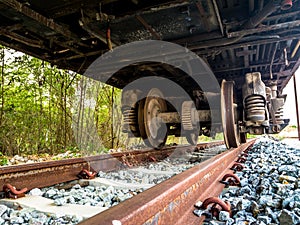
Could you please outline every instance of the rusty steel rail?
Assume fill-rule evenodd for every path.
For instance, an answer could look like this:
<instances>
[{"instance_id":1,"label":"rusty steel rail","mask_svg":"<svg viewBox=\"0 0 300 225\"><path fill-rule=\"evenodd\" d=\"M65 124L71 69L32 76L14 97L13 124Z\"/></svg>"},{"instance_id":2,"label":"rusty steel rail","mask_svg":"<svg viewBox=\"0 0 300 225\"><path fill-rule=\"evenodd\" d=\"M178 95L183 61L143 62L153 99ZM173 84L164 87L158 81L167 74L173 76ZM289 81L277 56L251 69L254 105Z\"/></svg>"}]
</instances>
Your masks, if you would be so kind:
<instances>
[{"instance_id":1,"label":"rusty steel rail","mask_svg":"<svg viewBox=\"0 0 300 225\"><path fill-rule=\"evenodd\" d=\"M182 146L176 146L172 147L167 147L160 150L153 150L153 149L133 151L121 153L103 154L105 155L92 156L54 161L18 165L14 166L0 167L0 188L9 183L19 189L26 187L27 189L40 188L57 184L78 179L78 175L83 169L94 172L115 170L147 162L163 160L175 152L179 154L186 151L190 151L192 147ZM219 142L203 143L196 146L201 149L223 144L223 142Z\"/></svg>"},{"instance_id":2,"label":"rusty steel rail","mask_svg":"<svg viewBox=\"0 0 300 225\"><path fill-rule=\"evenodd\" d=\"M116 224L129 225L136 224L134 225L146 224L144 225L157 224L161 225L170 224L174 225L189 224L198 224L204 221L204 217L198 217L193 214L195 208L194 205L198 200L203 201L209 197L218 196L225 185L219 182L226 173L234 173L229 169L240 154L243 151L251 146L255 140L253 140L242 145L238 148L226 151L202 163L197 165L190 169L165 181L126 201L80 223L80 225L107 225Z\"/></svg>"}]
</instances>

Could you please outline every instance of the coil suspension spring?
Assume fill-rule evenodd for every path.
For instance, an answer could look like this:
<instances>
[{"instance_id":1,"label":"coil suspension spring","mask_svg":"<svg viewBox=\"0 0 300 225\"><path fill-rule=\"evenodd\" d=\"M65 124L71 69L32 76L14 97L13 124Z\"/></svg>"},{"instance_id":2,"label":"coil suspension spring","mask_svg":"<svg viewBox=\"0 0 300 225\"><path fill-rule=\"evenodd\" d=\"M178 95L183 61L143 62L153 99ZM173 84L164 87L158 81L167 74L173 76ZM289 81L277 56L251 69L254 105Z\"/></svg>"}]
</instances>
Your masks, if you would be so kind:
<instances>
[{"instance_id":1,"label":"coil suspension spring","mask_svg":"<svg viewBox=\"0 0 300 225\"><path fill-rule=\"evenodd\" d=\"M250 95L245 98L245 106L246 116L247 120L250 120L254 122L263 121L265 120L265 110L266 102L264 97L260 95Z\"/></svg>"},{"instance_id":2,"label":"coil suspension spring","mask_svg":"<svg viewBox=\"0 0 300 225\"><path fill-rule=\"evenodd\" d=\"M283 115L283 107L280 107L275 114L276 122L278 124L284 124Z\"/></svg>"},{"instance_id":3,"label":"coil suspension spring","mask_svg":"<svg viewBox=\"0 0 300 225\"><path fill-rule=\"evenodd\" d=\"M131 131L132 132L135 134L136 133L138 133L137 114L135 109L133 108L126 108L123 112L123 132L128 133Z\"/></svg>"}]
</instances>

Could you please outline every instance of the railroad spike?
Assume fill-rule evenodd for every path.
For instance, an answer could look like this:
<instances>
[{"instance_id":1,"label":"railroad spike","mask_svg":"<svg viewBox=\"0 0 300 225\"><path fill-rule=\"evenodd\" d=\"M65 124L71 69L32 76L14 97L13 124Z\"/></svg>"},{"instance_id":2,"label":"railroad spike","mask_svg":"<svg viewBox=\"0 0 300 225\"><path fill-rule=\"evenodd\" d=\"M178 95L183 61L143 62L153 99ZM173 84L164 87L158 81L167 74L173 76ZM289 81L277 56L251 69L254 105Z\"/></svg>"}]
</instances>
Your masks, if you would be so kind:
<instances>
[{"instance_id":1,"label":"railroad spike","mask_svg":"<svg viewBox=\"0 0 300 225\"><path fill-rule=\"evenodd\" d=\"M15 187L10 184L7 184L3 185L3 192L4 192L6 197L8 198L15 199L23 197L25 197L25 192L29 191L28 190L27 188L24 188L20 190L16 189Z\"/></svg>"},{"instance_id":2,"label":"railroad spike","mask_svg":"<svg viewBox=\"0 0 300 225\"><path fill-rule=\"evenodd\" d=\"M240 186L240 181L239 177L238 177L234 174L226 174L226 176L225 174L220 182L226 185L226 187L229 186Z\"/></svg>"},{"instance_id":3,"label":"railroad spike","mask_svg":"<svg viewBox=\"0 0 300 225\"><path fill-rule=\"evenodd\" d=\"M218 217L220 211L225 211L229 212L229 213L231 217L231 206L229 202L225 202L219 198L217 197L209 197L211 198L207 198L202 204L202 209L207 209L208 206L212 204L213 204L211 208L210 207L210 212L211 212L213 216Z\"/></svg>"},{"instance_id":4,"label":"railroad spike","mask_svg":"<svg viewBox=\"0 0 300 225\"><path fill-rule=\"evenodd\" d=\"M83 179L94 179L96 175L96 172L90 171L89 171L86 169L82 169L78 175L77 176L78 178Z\"/></svg>"},{"instance_id":5,"label":"railroad spike","mask_svg":"<svg viewBox=\"0 0 300 225\"><path fill-rule=\"evenodd\" d=\"M246 162L246 158L243 157L239 157L236 161L236 162L241 163L245 163Z\"/></svg>"},{"instance_id":6,"label":"railroad spike","mask_svg":"<svg viewBox=\"0 0 300 225\"><path fill-rule=\"evenodd\" d=\"M238 171L242 171L245 167L243 164L239 163L234 163L232 167L230 169L234 170L234 172Z\"/></svg>"}]
</instances>

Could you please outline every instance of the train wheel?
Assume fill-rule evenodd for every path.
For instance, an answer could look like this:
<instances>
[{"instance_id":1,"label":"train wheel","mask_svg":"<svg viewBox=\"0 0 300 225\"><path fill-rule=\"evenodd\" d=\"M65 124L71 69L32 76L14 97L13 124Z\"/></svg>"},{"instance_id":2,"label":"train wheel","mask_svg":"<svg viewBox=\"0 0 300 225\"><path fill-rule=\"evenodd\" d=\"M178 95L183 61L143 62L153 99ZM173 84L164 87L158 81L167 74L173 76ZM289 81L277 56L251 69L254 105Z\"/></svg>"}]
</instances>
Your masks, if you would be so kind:
<instances>
[{"instance_id":1,"label":"train wheel","mask_svg":"<svg viewBox=\"0 0 300 225\"><path fill-rule=\"evenodd\" d=\"M182 114L181 112L182 119L181 124L182 122L182 127L185 132L185 136L188 143L192 145L196 145L198 141L200 127L199 124L198 114L193 101L184 101L182 105Z\"/></svg>"},{"instance_id":2,"label":"train wheel","mask_svg":"<svg viewBox=\"0 0 300 225\"><path fill-rule=\"evenodd\" d=\"M138 104L139 104L138 109L138 125L140 134L143 140L146 140L147 139L147 135L145 129L144 117L144 113L145 99L141 99L143 100L140 100ZM147 144L148 147L149 145L149 143L145 143Z\"/></svg>"},{"instance_id":3,"label":"train wheel","mask_svg":"<svg viewBox=\"0 0 300 225\"><path fill-rule=\"evenodd\" d=\"M168 134L168 130L167 126L158 115L162 112L167 112L167 106L166 102L163 98L163 94L156 88L152 88L149 92L145 100L140 101L138 117L139 123L139 129L142 137L144 141L147 146L157 148L161 148L165 144Z\"/></svg>"},{"instance_id":4,"label":"train wheel","mask_svg":"<svg viewBox=\"0 0 300 225\"><path fill-rule=\"evenodd\" d=\"M223 80L222 82L221 89L221 112L222 124L224 136L224 140L227 148L231 148L231 147L235 148L239 146L240 142L239 141L240 136L239 131L238 121L236 117L236 104L234 104L233 99L233 92L234 82L232 81L227 81Z\"/></svg>"}]
</instances>

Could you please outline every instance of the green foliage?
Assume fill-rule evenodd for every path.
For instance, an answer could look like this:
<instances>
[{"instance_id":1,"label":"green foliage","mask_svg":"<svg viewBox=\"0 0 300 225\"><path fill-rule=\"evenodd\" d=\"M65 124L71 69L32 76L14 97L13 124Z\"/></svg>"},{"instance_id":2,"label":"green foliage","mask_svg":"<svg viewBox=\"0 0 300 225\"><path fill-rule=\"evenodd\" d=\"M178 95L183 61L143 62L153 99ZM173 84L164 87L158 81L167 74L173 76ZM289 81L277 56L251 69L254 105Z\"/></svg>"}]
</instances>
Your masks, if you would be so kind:
<instances>
[{"instance_id":1,"label":"green foliage","mask_svg":"<svg viewBox=\"0 0 300 225\"><path fill-rule=\"evenodd\" d=\"M121 131L121 118L120 103L121 91L110 86L84 78L77 74L69 71L60 70L46 62L40 60L29 56L0 46L0 145L0 149L5 155L40 154L47 153L52 154L66 151L70 151L74 153L84 150L89 154L93 153L106 152L111 148L116 148L121 145L125 137ZM91 123L96 125L95 133L91 132ZM86 105L90 100L94 100L94 105Z\"/></svg>"},{"instance_id":2,"label":"green foliage","mask_svg":"<svg viewBox=\"0 0 300 225\"><path fill-rule=\"evenodd\" d=\"M6 156L2 156L1 158L0 156L0 164L1 166L8 165L8 160Z\"/></svg>"},{"instance_id":3,"label":"green foliage","mask_svg":"<svg viewBox=\"0 0 300 225\"><path fill-rule=\"evenodd\" d=\"M68 100L68 96L74 94L74 85L71 84L75 75L66 71L62 71L50 66L50 64L29 56L6 49L2 54L2 64L0 98L1 103L0 120L0 150L7 155L22 154L35 154L45 152L54 153L61 149L74 144L71 127L72 118L70 115L70 109Z\"/></svg>"},{"instance_id":4,"label":"green foliage","mask_svg":"<svg viewBox=\"0 0 300 225\"><path fill-rule=\"evenodd\" d=\"M3 152L0 152L0 165L3 166L8 164L8 158L1 153Z\"/></svg>"},{"instance_id":5,"label":"green foliage","mask_svg":"<svg viewBox=\"0 0 300 225\"><path fill-rule=\"evenodd\" d=\"M75 100L73 105L74 111L73 115L74 121L75 138L79 144L79 148L93 154L102 153L106 153L111 148L117 148L124 143L125 136L121 131L121 124L122 116L120 107L121 101L121 90L88 78L82 78L79 83L80 89L79 87L80 92Z\"/></svg>"},{"instance_id":6,"label":"green foliage","mask_svg":"<svg viewBox=\"0 0 300 225\"><path fill-rule=\"evenodd\" d=\"M247 135L248 140L249 139L253 139L258 138L262 135L248 134Z\"/></svg>"},{"instance_id":7,"label":"green foliage","mask_svg":"<svg viewBox=\"0 0 300 225\"><path fill-rule=\"evenodd\" d=\"M224 138L223 133L218 133L214 136L216 137L209 137L202 135L198 137L198 143L207 142L216 141L220 141L224 140ZM166 144L168 144L166 145L175 143L184 144L188 144L188 143L185 137L181 137L169 136L168 137Z\"/></svg>"}]
</instances>

